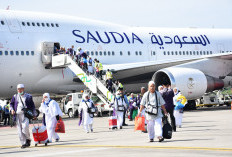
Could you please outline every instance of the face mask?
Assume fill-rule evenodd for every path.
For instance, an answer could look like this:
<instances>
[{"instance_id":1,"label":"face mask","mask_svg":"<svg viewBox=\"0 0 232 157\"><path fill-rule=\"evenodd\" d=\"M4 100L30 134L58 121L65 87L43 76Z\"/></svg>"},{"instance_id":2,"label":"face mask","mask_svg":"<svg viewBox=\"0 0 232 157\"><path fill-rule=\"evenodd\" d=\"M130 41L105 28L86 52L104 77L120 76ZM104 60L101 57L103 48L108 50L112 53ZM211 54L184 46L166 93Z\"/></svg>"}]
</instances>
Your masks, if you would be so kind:
<instances>
[{"instance_id":1,"label":"face mask","mask_svg":"<svg viewBox=\"0 0 232 157\"><path fill-rule=\"evenodd\" d=\"M48 103L50 99L49 98L45 98L45 103Z\"/></svg>"},{"instance_id":2,"label":"face mask","mask_svg":"<svg viewBox=\"0 0 232 157\"><path fill-rule=\"evenodd\" d=\"M25 93L23 92L19 93L17 94L23 95Z\"/></svg>"}]
</instances>

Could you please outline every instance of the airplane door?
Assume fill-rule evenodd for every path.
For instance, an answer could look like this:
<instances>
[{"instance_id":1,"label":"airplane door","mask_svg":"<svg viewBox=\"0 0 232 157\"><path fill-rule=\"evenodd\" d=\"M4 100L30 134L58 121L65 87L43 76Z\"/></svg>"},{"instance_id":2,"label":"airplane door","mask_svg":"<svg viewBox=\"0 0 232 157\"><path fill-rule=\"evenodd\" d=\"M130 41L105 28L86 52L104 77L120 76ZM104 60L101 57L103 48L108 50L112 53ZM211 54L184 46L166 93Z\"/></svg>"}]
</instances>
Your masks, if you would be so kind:
<instances>
[{"instance_id":1,"label":"airplane door","mask_svg":"<svg viewBox=\"0 0 232 157\"><path fill-rule=\"evenodd\" d=\"M21 27L18 20L16 18L12 12L7 12L9 13L5 14L6 16L7 26L8 24L9 30L13 33L21 33L22 31Z\"/></svg>"},{"instance_id":2,"label":"airplane door","mask_svg":"<svg viewBox=\"0 0 232 157\"><path fill-rule=\"evenodd\" d=\"M153 61L157 60L157 56L156 47L153 45L148 45L148 57L150 61Z\"/></svg>"}]
</instances>

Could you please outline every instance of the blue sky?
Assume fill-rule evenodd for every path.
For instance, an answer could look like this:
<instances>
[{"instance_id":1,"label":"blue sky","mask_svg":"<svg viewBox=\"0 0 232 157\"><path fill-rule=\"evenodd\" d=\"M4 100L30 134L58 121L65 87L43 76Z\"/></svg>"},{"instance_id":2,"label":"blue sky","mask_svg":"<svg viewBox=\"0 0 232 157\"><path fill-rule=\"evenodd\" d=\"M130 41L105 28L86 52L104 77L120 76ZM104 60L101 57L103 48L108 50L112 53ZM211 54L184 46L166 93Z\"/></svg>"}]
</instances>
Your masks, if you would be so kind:
<instances>
[{"instance_id":1,"label":"blue sky","mask_svg":"<svg viewBox=\"0 0 232 157\"><path fill-rule=\"evenodd\" d=\"M177 27L184 28L188 27L209 28L232 28L232 0L0 0L0 9L6 9L9 5L11 10L37 11L38 12L47 12L63 14L104 21L126 25L132 26L165 27Z\"/></svg>"}]
</instances>

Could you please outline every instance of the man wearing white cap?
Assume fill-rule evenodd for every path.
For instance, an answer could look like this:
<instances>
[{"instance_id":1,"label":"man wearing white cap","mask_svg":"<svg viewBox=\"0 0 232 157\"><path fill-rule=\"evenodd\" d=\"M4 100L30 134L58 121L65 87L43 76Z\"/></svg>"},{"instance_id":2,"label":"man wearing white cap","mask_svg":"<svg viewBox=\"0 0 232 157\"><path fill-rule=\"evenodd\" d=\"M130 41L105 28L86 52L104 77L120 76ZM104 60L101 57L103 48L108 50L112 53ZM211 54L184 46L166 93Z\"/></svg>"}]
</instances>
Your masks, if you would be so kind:
<instances>
[{"instance_id":1,"label":"man wearing white cap","mask_svg":"<svg viewBox=\"0 0 232 157\"><path fill-rule=\"evenodd\" d=\"M123 117L124 111L127 107L127 105L122 95L121 91L117 91L116 94L116 96L112 103L114 105L112 105L114 108L116 112L117 120L117 125L118 129L122 129L123 121Z\"/></svg>"},{"instance_id":2,"label":"man wearing white cap","mask_svg":"<svg viewBox=\"0 0 232 157\"><path fill-rule=\"evenodd\" d=\"M53 138L58 142L60 138L59 137L57 133L55 132L55 128L60 116L62 116L62 112L60 108L58 103L54 100L50 99L50 97L49 93L44 93L43 96L42 102L40 107L39 110L45 114L45 119L48 136L48 139L50 143L52 142L52 138Z\"/></svg>"},{"instance_id":3,"label":"man wearing white cap","mask_svg":"<svg viewBox=\"0 0 232 157\"><path fill-rule=\"evenodd\" d=\"M88 94L86 92L84 95L83 93L83 98L79 105L79 111L78 109L80 117L82 117L82 123L87 134L88 132L89 134L89 128L92 133L93 131L93 124L94 110L96 111L95 108L93 101L90 99ZM93 111L90 110L92 110L93 108Z\"/></svg>"},{"instance_id":4,"label":"man wearing white cap","mask_svg":"<svg viewBox=\"0 0 232 157\"><path fill-rule=\"evenodd\" d=\"M32 111L35 117L36 113L35 108L35 106L31 95L27 93L24 92L24 86L23 84L19 84L18 83L17 88L18 93L14 95L12 99L10 104L11 110L12 115L14 115L14 121L16 121L16 123L18 130L18 134L22 145L21 148L24 148L29 147L31 142L29 128L29 119L26 117L24 112L23 109L26 108Z\"/></svg>"}]
</instances>

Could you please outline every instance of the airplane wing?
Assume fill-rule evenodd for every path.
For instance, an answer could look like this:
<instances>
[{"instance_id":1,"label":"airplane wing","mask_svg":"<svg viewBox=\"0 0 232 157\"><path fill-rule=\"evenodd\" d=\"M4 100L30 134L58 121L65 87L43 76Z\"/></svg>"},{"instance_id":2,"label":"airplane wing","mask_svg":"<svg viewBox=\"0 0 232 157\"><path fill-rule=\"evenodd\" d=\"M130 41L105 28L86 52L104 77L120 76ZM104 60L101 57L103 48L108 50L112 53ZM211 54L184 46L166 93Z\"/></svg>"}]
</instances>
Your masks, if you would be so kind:
<instances>
[{"instance_id":1,"label":"airplane wing","mask_svg":"<svg viewBox=\"0 0 232 157\"><path fill-rule=\"evenodd\" d=\"M232 60L232 52L229 52L227 53L211 55L207 55L199 57L200 56L194 56L194 57L190 59L185 56L177 56L180 58L176 60L170 59L163 60L144 62L140 62L124 64L120 64L104 65L104 70L110 69L111 70L112 70L116 79L125 79L125 80L129 78L138 80L144 78L142 79L146 78L151 79L151 78L155 72L161 69L174 66L192 62L195 61L205 59L215 59Z\"/></svg>"}]
</instances>

